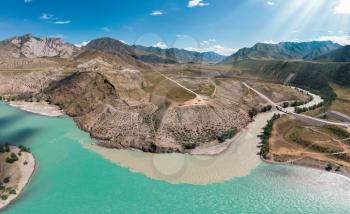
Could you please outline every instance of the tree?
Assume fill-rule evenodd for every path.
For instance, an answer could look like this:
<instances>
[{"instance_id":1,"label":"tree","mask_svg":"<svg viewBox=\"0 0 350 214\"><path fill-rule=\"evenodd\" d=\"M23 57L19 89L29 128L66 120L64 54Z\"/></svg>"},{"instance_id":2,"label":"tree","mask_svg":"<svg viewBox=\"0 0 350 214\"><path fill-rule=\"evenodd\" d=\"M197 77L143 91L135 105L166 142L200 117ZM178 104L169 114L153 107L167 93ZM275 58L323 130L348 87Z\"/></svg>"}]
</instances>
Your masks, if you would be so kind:
<instances>
[{"instance_id":1,"label":"tree","mask_svg":"<svg viewBox=\"0 0 350 214\"><path fill-rule=\"evenodd\" d=\"M250 117L253 118L258 114L258 112L256 108L253 108L248 112Z\"/></svg>"}]
</instances>

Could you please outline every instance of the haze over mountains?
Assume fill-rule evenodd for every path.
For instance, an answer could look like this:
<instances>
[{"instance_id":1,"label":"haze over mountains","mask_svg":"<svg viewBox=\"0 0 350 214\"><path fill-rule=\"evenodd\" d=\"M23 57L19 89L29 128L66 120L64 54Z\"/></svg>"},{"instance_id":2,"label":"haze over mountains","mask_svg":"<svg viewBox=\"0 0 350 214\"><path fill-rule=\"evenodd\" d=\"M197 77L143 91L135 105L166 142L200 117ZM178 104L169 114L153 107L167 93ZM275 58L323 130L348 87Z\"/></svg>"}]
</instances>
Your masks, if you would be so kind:
<instances>
[{"instance_id":1,"label":"haze over mountains","mask_svg":"<svg viewBox=\"0 0 350 214\"><path fill-rule=\"evenodd\" d=\"M224 60L223 63L232 63L236 62L240 60L249 59L266 59L289 60L312 60L321 55L328 53L341 47L341 45L334 43L330 41L314 41L312 42L283 42L276 44L257 43L257 44L250 48L243 48L234 54Z\"/></svg>"},{"instance_id":2,"label":"haze over mountains","mask_svg":"<svg viewBox=\"0 0 350 214\"><path fill-rule=\"evenodd\" d=\"M345 46L330 52L320 56L314 59L321 61L339 62L350 62L350 45L346 45L348 46Z\"/></svg>"},{"instance_id":3,"label":"haze over mountains","mask_svg":"<svg viewBox=\"0 0 350 214\"><path fill-rule=\"evenodd\" d=\"M76 57L85 52L89 52L90 57L94 51L94 55L106 53L122 58L121 60L132 61L136 60L151 64L203 64L212 64L219 63L230 64L242 60L256 59L275 60L292 60L346 62L350 61L349 46L343 47L340 45L330 41L296 42L283 42L276 44L272 44L258 43L250 48L243 48L229 57L222 56L214 52L197 52L174 48L163 49L156 47L147 47L139 45L129 45L112 38L101 38L93 40L83 47L79 48L71 44L65 42L59 38L39 38L29 34L22 36L17 36L0 42L0 56L4 58L39 58L52 57L67 58Z\"/></svg>"}]
</instances>

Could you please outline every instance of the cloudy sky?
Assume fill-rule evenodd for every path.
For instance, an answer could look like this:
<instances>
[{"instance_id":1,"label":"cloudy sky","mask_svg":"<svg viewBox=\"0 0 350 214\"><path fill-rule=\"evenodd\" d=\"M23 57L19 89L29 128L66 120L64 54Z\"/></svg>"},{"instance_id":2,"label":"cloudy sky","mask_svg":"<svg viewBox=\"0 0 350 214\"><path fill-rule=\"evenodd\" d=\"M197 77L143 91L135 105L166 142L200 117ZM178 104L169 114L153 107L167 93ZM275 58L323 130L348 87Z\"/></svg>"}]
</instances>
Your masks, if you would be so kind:
<instances>
[{"instance_id":1,"label":"cloudy sky","mask_svg":"<svg viewBox=\"0 0 350 214\"><path fill-rule=\"evenodd\" d=\"M190 50L205 51L214 51L227 55L239 48L251 46L257 42L302 41L319 40L332 40L344 45L350 43L350 0L97 0L0 0L0 40L17 35L31 33L38 36L63 37L66 41L76 44L81 44L96 38L106 36L116 38L130 44L140 44L149 46L186 48Z\"/></svg>"}]
</instances>

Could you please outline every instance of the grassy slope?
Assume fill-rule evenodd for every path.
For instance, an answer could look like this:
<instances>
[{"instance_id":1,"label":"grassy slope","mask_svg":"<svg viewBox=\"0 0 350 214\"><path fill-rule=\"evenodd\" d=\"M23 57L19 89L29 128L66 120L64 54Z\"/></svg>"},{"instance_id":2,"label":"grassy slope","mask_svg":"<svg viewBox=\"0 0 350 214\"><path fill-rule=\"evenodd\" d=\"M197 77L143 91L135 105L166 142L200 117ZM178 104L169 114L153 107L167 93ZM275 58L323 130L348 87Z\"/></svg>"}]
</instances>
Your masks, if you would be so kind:
<instances>
[{"instance_id":1,"label":"grassy slope","mask_svg":"<svg viewBox=\"0 0 350 214\"><path fill-rule=\"evenodd\" d=\"M243 60L234 64L234 67L241 69L241 70L258 76L261 78L271 80L282 83L292 74L294 74L291 83L300 87L308 89L321 95L328 100L332 100L335 98L335 94L330 86L330 83L336 83L346 87L350 87L350 77L346 78L350 75L350 63L333 63L317 62L295 61L264 60Z\"/></svg>"}]
</instances>

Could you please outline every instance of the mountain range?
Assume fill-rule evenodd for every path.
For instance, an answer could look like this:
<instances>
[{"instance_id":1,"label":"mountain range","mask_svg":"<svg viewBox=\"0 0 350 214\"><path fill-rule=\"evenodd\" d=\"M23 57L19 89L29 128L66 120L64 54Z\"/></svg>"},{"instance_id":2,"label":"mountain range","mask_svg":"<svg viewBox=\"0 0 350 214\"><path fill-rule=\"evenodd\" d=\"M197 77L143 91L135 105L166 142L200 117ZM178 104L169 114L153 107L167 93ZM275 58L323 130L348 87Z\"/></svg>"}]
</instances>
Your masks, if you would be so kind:
<instances>
[{"instance_id":1,"label":"mountain range","mask_svg":"<svg viewBox=\"0 0 350 214\"><path fill-rule=\"evenodd\" d=\"M253 47L249 48L243 48L234 54L226 58L222 63L230 64L236 62L240 60L255 59L264 59L287 60L312 60L320 56L328 53L337 49L341 47L341 45L334 43L330 41L315 41L311 42L283 42L276 44L257 43Z\"/></svg>"},{"instance_id":2,"label":"mountain range","mask_svg":"<svg viewBox=\"0 0 350 214\"><path fill-rule=\"evenodd\" d=\"M330 52L315 58L316 60L320 61L337 62L350 62L350 45L346 45L348 46L345 46Z\"/></svg>"},{"instance_id":3,"label":"mountain range","mask_svg":"<svg viewBox=\"0 0 350 214\"><path fill-rule=\"evenodd\" d=\"M135 64L135 60L141 62L152 64L214 64L216 63L229 64L235 63L241 60L250 60L254 59L265 60L290 60L313 61L346 62L350 62L350 46L342 46L336 43L329 41L295 42L283 42L276 44L258 43L250 48L243 48L227 58L214 52L197 52L174 48L162 49L158 47L147 47L139 45L129 45L115 39L106 37L93 40L83 47L79 48L72 44L64 42L62 38L39 38L28 34L23 36L16 36L0 42L0 58L48 58L52 57L65 58L73 58L78 56L93 55L112 55L120 61L127 61L127 63Z\"/></svg>"}]
</instances>

